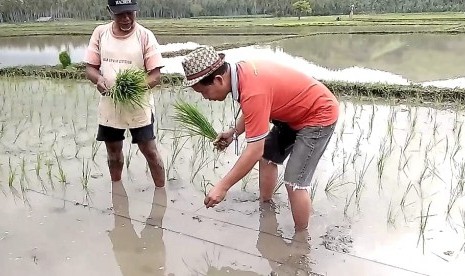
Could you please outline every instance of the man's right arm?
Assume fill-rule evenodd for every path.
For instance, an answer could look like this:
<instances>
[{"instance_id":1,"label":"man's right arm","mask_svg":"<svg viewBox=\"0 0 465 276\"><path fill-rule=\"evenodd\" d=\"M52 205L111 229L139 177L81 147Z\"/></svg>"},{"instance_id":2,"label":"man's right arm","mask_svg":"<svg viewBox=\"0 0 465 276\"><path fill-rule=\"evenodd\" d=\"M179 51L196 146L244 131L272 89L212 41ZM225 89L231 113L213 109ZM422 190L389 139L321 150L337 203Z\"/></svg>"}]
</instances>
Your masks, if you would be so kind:
<instances>
[{"instance_id":1,"label":"man's right arm","mask_svg":"<svg viewBox=\"0 0 465 276\"><path fill-rule=\"evenodd\" d=\"M99 70L100 66L89 64L87 62L86 66L85 75L86 73L86 78L90 80L92 83L97 84L100 77L102 77Z\"/></svg>"},{"instance_id":2,"label":"man's right arm","mask_svg":"<svg viewBox=\"0 0 465 276\"><path fill-rule=\"evenodd\" d=\"M86 63L86 69L85 74L86 72L86 78L90 80L93 83L97 85L97 88L100 93L103 94L108 90L108 86L107 86L105 78L101 75L99 70L100 66L90 64Z\"/></svg>"}]
</instances>

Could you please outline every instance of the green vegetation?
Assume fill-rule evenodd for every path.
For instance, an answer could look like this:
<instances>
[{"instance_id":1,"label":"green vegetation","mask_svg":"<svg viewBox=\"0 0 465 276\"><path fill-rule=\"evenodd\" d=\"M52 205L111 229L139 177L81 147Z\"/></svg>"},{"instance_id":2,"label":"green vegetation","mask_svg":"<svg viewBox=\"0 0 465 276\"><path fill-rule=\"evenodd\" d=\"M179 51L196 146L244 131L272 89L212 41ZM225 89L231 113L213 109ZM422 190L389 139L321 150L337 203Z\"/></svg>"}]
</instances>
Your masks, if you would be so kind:
<instances>
[{"instance_id":1,"label":"green vegetation","mask_svg":"<svg viewBox=\"0 0 465 276\"><path fill-rule=\"evenodd\" d=\"M70 64L71 66L71 59L69 53L66 51L61 51L59 55L59 60L63 68L67 68Z\"/></svg>"},{"instance_id":2,"label":"green vegetation","mask_svg":"<svg viewBox=\"0 0 465 276\"><path fill-rule=\"evenodd\" d=\"M225 1L197 0L139 0L140 12L141 17L162 18L182 18L204 16L265 16L269 15L278 16L293 16L299 12L292 8L295 0L256 0L252 1L240 0ZM33 0L7 0L0 3L0 22L13 22L34 21L41 17L54 17L40 20L52 20L56 18L75 18L89 20L99 20L110 17L105 7L105 2L89 0L78 1L72 0L43 0L39 1ZM462 0L446 0L424 1L402 0L353 0L349 1L331 0L311 0L313 14L318 15L343 14L348 15L351 9L351 5L354 5L354 14L377 13L388 13L393 12L398 13L425 12L464 11L465 7Z\"/></svg>"},{"instance_id":3,"label":"green vegetation","mask_svg":"<svg viewBox=\"0 0 465 276\"><path fill-rule=\"evenodd\" d=\"M301 18L301 15L307 13L311 13L312 9L311 8L311 3L306 0L300 0L298 1L293 3L292 7L297 11L298 15L298 20L302 19Z\"/></svg>"},{"instance_id":4,"label":"green vegetation","mask_svg":"<svg viewBox=\"0 0 465 276\"><path fill-rule=\"evenodd\" d=\"M209 121L201 112L196 106L183 101L180 101L176 103L175 102L174 106L176 113L174 116L174 120L179 123L193 135L198 135L206 138L212 141L217 138L217 133Z\"/></svg>"},{"instance_id":5,"label":"green vegetation","mask_svg":"<svg viewBox=\"0 0 465 276\"><path fill-rule=\"evenodd\" d=\"M401 101L414 101L418 103L434 103L465 104L465 89L455 89L432 87L426 87L419 85L392 85L377 83L355 83L336 81L321 81L338 96L356 98L362 99L367 98L375 98L389 100L393 99ZM75 64L63 70L60 66L36 66L16 67L0 68L0 76L12 77L29 76L45 78L66 79L85 79L84 64ZM184 77L180 74L163 74L161 80L162 86L181 86Z\"/></svg>"},{"instance_id":6,"label":"green vegetation","mask_svg":"<svg viewBox=\"0 0 465 276\"><path fill-rule=\"evenodd\" d=\"M404 31L413 33L417 31L419 27L424 26L423 31L464 32L463 21L465 17L463 13L421 13L419 14L393 14L371 15L357 15L350 19L348 15L338 16L316 16L302 17L300 21L295 17L278 18L274 17L255 17L227 18L223 17L213 18L179 19L166 19L140 18L139 22L157 35L186 35L190 36L205 35L218 35L225 36L238 35L263 36L290 35L307 35L320 32L321 27L340 27L344 26L357 27L375 27L379 33L388 33L397 32L400 26L409 26ZM110 21L85 21L73 20L69 22L41 22L14 24L2 24L0 31L0 37L52 35L90 35L96 26ZM361 30L356 28L350 32L356 32ZM339 17L340 21L335 20Z\"/></svg>"},{"instance_id":7,"label":"green vegetation","mask_svg":"<svg viewBox=\"0 0 465 276\"><path fill-rule=\"evenodd\" d=\"M137 106L142 107L144 106L144 98L146 93L148 89L146 82L146 78L147 74L143 70L137 69L127 69L117 73L115 84L110 90L110 96L115 104L130 105L133 107Z\"/></svg>"}]
</instances>

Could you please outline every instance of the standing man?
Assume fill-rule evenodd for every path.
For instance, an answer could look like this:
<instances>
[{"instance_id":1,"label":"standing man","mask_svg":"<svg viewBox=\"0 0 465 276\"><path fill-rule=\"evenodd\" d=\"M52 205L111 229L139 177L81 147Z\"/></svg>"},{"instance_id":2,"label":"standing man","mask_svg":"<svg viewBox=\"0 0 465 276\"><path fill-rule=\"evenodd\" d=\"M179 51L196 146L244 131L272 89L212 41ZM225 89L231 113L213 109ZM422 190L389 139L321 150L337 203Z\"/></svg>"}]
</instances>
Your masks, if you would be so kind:
<instances>
[{"instance_id":1,"label":"standing man","mask_svg":"<svg viewBox=\"0 0 465 276\"><path fill-rule=\"evenodd\" d=\"M182 64L186 78L186 85L191 87L206 99L222 101L232 92L232 98L241 105L242 114L236 121L236 127L220 134L215 144L218 149L224 149L239 135L245 132L247 147L229 173L216 184L206 197L204 202L207 208L214 206L223 200L228 190L241 179L259 162L259 178L260 200L270 201L277 183L277 164L282 164L290 154L284 177L295 225L296 231L307 229L311 207L311 201L309 194L311 180L318 163L333 133L339 112L338 102L333 94L323 84L309 76L290 67L270 61L243 61L236 64L230 64L224 61L224 54L217 53L213 47L207 46L194 50L183 59ZM269 131L270 121L275 125Z\"/></svg>"},{"instance_id":2,"label":"standing man","mask_svg":"<svg viewBox=\"0 0 465 276\"><path fill-rule=\"evenodd\" d=\"M121 70L132 68L144 69L148 75L146 82L148 87L152 88L160 82L160 70L163 66L163 61L157 40L151 31L136 23L136 13L138 6L135 0L108 0L107 8L113 20L107 24L96 27L92 35L85 57L87 78L94 83L101 94L98 110L98 129L97 140L105 142L108 158L108 165L112 182L120 181L124 162L122 150L125 130L129 128L132 138L132 143L138 144L140 150L146 158L154 182L157 187L163 187L165 183L165 173L163 163L155 143L154 126L154 102L152 94L147 92L144 107L139 107L116 105L108 95L108 89L114 85L117 73Z\"/></svg>"}]
</instances>

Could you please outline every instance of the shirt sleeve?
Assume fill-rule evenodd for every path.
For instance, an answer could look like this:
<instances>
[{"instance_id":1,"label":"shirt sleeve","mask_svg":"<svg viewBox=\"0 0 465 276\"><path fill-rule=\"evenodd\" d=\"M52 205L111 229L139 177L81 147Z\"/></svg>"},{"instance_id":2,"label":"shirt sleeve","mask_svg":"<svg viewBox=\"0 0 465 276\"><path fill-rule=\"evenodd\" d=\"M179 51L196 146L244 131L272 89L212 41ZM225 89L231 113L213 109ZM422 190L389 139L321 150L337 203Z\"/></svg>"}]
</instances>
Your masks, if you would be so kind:
<instances>
[{"instance_id":1,"label":"shirt sleeve","mask_svg":"<svg viewBox=\"0 0 465 276\"><path fill-rule=\"evenodd\" d=\"M159 68L164 67L163 60L161 53L159 44L153 32L146 30L146 34L144 43L143 48L144 46L144 61L145 67L147 71L150 71L156 68Z\"/></svg>"},{"instance_id":2,"label":"shirt sleeve","mask_svg":"<svg viewBox=\"0 0 465 276\"><path fill-rule=\"evenodd\" d=\"M86 63L94 65L98 65L97 66L101 64L100 51L100 38L102 30L102 26L98 26L100 27L95 28L89 42L89 44L86 50L84 61Z\"/></svg>"},{"instance_id":3,"label":"shirt sleeve","mask_svg":"<svg viewBox=\"0 0 465 276\"><path fill-rule=\"evenodd\" d=\"M265 94L259 94L248 97L241 102L241 106L245 121L245 127L246 141L249 143L258 141L264 138L268 135L269 131L269 123L271 108L271 101L269 95Z\"/></svg>"}]
</instances>

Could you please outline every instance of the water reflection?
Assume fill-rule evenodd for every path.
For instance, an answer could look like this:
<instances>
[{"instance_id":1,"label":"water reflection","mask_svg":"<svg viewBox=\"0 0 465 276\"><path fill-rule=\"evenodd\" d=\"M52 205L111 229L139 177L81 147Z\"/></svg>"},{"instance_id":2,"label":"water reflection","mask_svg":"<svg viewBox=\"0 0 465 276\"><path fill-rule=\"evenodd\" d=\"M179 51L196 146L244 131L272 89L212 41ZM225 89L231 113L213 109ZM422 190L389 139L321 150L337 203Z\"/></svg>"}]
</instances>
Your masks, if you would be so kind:
<instances>
[{"instance_id":1,"label":"water reflection","mask_svg":"<svg viewBox=\"0 0 465 276\"><path fill-rule=\"evenodd\" d=\"M401 75L415 82L453 78L464 76L465 64L459 58L465 51L465 35L429 34L400 34L378 35L355 34L347 35L326 35L312 36L280 41L272 45L281 48L291 55L302 57L307 60L333 70L337 70L355 66L386 71Z\"/></svg>"},{"instance_id":2,"label":"water reflection","mask_svg":"<svg viewBox=\"0 0 465 276\"><path fill-rule=\"evenodd\" d=\"M259 230L260 230L257 242L257 248L263 257L268 259L274 275L312 275L310 266L311 264L309 253L310 253L310 246L308 242L309 236L308 231L302 231L295 234L291 241L287 241L279 236L278 226L275 207L273 203L260 203L260 223Z\"/></svg>"},{"instance_id":3,"label":"water reflection","mask_svg":"<svg viewBox=\"0 0 465 276\"><path fill-rule=\"evenodd\" d=\"M228 60L238 60L246 58L270 58L298 68L319 79L326 80L337 80L355 82L381 82L397 84L424 83L445 87L465 87L465 64L459 58L465 50L465 35L433 34L394 34L384 35L352 34L342 34L338 35L322 35L282 40L271 44L261 44L251 47L242 47L226 51ZM0 67L32 64L37 65L54 65L58 63L58 55L61 50L69 50L73 62L82 62L89 36L58 36L48 37L24 37L0 39ZM217 36L158 36L162 52L175 51L183 49L194 49L200 44L216 45L231 41L242 42L253 40L258 41L264 38L249 36L236 36L225 41L225 37ZM182 57L167 58L164 73L178 72L182 74L181 61Z\"/></svg>"},{"instance_id":4,"label":"water reflection","mask_svg":"<svg viewBox=\"0 0 465 276\"><path fill-rule=\"evenodd\" d=\"M121 181L112 183L112 200L115 224L114 229L109 232L109 237L113 245L113 250L121 271L124 276L140 275L158 275L163 274L165 267L166 252L163 237L163 229L161 228L166 208L166 192L164 188L154 190L152 208L149 216L139 238L130 219L128 198L124 187Z\"/></svg>"}]
</instances>

